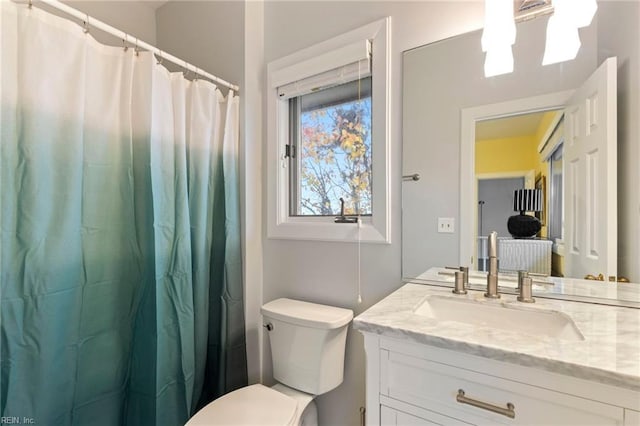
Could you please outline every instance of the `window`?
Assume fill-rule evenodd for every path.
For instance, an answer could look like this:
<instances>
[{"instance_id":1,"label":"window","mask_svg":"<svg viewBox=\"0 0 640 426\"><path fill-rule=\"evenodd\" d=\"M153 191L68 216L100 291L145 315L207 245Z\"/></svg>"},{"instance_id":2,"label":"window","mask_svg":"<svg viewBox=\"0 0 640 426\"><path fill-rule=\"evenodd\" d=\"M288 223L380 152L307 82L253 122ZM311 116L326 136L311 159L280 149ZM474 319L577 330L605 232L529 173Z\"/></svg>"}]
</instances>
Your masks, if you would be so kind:
<instances>
[{"instance_id":1,"label":"window","mask_svg":"<svg viewBox=\"0 0 640 426\"><path fill-rule=\"evenodd\" d=\"M275 61L268 64L267 115L268 136L267 161L267 229L269 238L339 241L390 242L389 115L389 33L390 19L386 18ZM342 203L346 215L362 216L362 225L357 233L349 224L336 224L334 218L341 213Z\"/></svg>"},{"instance_id":2,"label":"window","mask_svg":"<svg viewBox=\"0 0 640 426\"><path fill-rule=\"evenodd\" d=\"M341 213L341 208L344 202L344 213L348 215L372 215L372 197L371 178L372 172L371 125L371 76L348 83L289 99L290 123L290 147L287 154L289 160L290 216L335 216Z\"/></svg>"}]
</instances>

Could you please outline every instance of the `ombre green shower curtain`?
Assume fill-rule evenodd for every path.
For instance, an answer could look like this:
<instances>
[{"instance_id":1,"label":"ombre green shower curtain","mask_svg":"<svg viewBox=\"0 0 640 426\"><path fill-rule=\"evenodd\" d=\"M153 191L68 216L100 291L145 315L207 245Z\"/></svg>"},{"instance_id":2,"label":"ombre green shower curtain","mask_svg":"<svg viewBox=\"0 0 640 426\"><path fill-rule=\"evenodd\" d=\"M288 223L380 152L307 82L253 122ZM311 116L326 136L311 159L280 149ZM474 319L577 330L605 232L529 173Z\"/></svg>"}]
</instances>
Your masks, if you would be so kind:
<instances>
[{"instance_id":1,"label":"ombre green shower curtain","mask_svg":"<svg viewBox=\"0 0 640 426\"><path fill-rule=\"evenodd\" d=\"M169 73L151 53L101 45L76 24L22 4L0 1L1 27L0 120L0 416L28 420L41 425L182 425L202 403L246 383L246 367L238 196L238 99L232 91L225 97L209 81L186 81L180 73Z\"/></svg>"}]
</instances>

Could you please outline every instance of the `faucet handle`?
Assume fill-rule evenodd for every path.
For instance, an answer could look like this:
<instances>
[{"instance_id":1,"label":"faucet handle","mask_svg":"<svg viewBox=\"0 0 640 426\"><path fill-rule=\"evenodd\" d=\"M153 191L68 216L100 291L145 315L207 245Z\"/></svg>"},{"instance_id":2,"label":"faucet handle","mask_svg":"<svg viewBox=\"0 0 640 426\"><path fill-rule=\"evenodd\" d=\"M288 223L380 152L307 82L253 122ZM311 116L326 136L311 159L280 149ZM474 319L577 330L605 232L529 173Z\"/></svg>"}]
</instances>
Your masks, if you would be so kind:
<instances>
[{"instance_id":1,"label":"faucet handle","mask_svg":"<svg viewBox=\"0 0 640 426\"><path fill-rule=\"evenodd\" d=\"M528 271L524 270L519 270L517 271L518 277L516 290L520 290L522 286L522 280L527 277L529 277L529 275Z\"/></svg>"},{"instance_id":2,"label":"faucet handle","mask_svg":"<svg viewBox=\"0 0 640 426\"><path fill-rule=\"evenodd\" d=\"M468 287L469 283L469 267L465 266L454 267L450 266L445 266L445 269L454 270L462 272L463 274L464 288Z\"/></svg>"},{"instance_id":3,"label":"faucet handle","mask_svg":"<svg viewBox=\"0 0 640 426\"><path fill-rule=\"evenodd\" d=\"M518 278L518 283L519 295L517 298L518 302L533 303L536 302L532 295L532 278L528 276L528 273L524 271L519 271Z\"/></svg>"},{"instance_id":4,"label":"faucet handle","mask_svg":"<svg viewBox=\"0 0 640 426\"><path fill-rule=\"evenodd\" d=\"M463 274L463 279L465 288L467 288L469 285L469 267L465 266L460 266L459 269Z\"/></svg>"},{"instance_id":5,"label":"faucet handle","mask_svg":"<svg viewBox=\"0 0 640 426\"><path fill-rule=\"evenodd\" d=\"M457 294L462 295L467 294L464 278L465 275L463 271L455 271L454 289L451 291L455 294Z\"/></svg>"}]
</instances>

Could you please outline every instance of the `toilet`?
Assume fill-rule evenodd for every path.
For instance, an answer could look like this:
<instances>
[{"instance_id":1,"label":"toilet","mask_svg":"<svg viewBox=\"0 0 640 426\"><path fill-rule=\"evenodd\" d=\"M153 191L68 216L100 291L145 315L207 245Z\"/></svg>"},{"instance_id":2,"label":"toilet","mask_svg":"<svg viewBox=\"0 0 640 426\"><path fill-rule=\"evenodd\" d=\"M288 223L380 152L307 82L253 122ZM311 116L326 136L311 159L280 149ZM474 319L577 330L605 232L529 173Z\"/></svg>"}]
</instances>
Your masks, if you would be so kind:
<instances>
[{"instance_id":1,"label":"toilet","mask_svg":"<svg viewBox=\"0 0 640 426\"><path fill-rule=\"evenodd\" d=\"M266 329L269 333L274 377L278 383L272 387L256 384L233 391L213 401L194 415L184 426L225 425L317 426L317 409L314 400L315 396L327 393L341 384L343 379L347 326L354 316L351 310L285 298L281 298L265 304L261 309Z\"/></svg>"}]
</instances>

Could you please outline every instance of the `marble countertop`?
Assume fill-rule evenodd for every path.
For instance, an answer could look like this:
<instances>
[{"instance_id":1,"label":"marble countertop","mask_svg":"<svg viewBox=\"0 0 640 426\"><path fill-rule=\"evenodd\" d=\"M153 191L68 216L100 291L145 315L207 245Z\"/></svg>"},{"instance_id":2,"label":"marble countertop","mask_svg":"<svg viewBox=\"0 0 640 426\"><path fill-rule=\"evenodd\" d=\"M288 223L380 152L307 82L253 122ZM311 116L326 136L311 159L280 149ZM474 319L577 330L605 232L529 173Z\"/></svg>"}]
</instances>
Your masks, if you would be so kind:
<instances>
[{"instance_id":1,"label":"marble countertop","mask_svg":"<svg viewBox=\"0 0 640 426\"><path fill-rule=\"evenodd\" d=\"M524 304L516 301L516 296L504 294L500 299L485 299L480 291L471 291L466 295L453 295L450 288L408 283L354 319L354 328L358 330L434 346L511 363L640 391L640 309L610 306L570 301L537 298L535 304ZM535 309L559 311L570 317L584 337L584 341L571 341L522 333L451 321L441 321L414 313L415 309L431 295L475 300L479 303L485 303L526 305L526 309Z\"/></svg>"}]
</instances>

